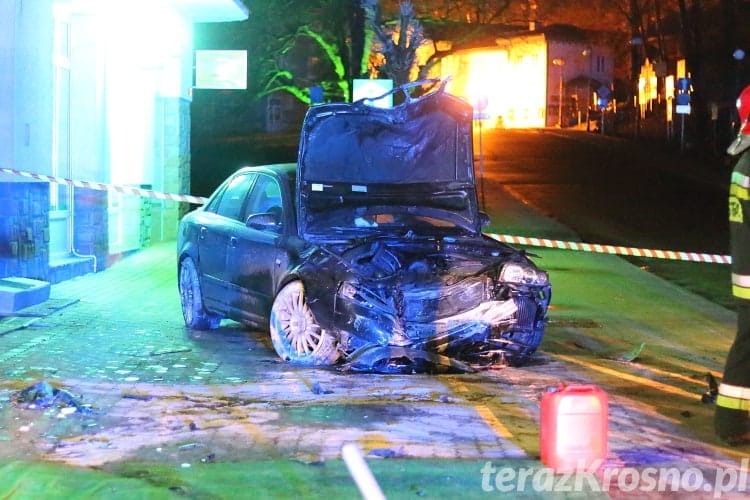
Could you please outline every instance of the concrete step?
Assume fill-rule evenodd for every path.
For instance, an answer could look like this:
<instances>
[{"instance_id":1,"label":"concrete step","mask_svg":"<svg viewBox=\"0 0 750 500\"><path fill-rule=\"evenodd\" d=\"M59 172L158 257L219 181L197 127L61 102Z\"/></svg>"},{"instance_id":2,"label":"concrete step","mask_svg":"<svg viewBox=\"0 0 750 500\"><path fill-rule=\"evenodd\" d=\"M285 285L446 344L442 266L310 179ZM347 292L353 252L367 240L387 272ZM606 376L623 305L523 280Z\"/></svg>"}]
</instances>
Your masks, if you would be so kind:
<instances>
[{"instance_id":1,"label":"concrete step","mask_svg":"<svg viewBox=\"0 0 750 500\"><path fill-rule=\"evenodd\" d=\"M33 279L20 277L5 277L0 280L0 315L7 314L13 314L21 309L42 303L49 299L50 293L50 283Z\"/></svg>"},{"instance_id":2,"label":"concrete step","mask_svg":"<svg viewBox=\"0 0 750 500\"><path fill-rule=\"evenodd\" d=\"M48 278L50 283L54 284L93 272L94 272L94 260L90 257L80 257L70 256L70 257L51 259L49 265L49 273Z\"/></svg>"}]
</instances>

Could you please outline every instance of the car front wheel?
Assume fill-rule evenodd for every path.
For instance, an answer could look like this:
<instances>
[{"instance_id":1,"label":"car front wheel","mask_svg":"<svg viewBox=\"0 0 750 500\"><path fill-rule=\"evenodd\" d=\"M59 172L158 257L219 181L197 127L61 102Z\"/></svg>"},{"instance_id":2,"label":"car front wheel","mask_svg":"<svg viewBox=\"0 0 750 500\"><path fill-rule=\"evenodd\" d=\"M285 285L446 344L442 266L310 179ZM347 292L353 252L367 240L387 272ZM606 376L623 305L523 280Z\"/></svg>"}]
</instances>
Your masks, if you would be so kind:
<instances>
[{"instance_id":1,"label":"car front wheel","mask_svg":"<svg viewBox=\"0 0 750 500\"><path fill-rule=\"evenodd\" d=\"M298 364L310 366L330 365L336 362L339 356L336 340L319 325L314 316L305 297L304 287L301 281L293 281L283 287L274 300L270 317L270 330L272 342L277 353L283 360Z\"/></svg>"},{"instance_id":2,"label":"car front wheel","mask_svg":"<svg viewBox=\"0 0 750 500\"><path fill-rule=\"evenodd\" d=\"M180 264L178 284L181 301L183 316L186 326L192 329L205 330L218 328L221 318L206 311L203 304L203 297L201 291L198 273L194 262L190 257L186 257Z\"/></svg>"}]
</instances>

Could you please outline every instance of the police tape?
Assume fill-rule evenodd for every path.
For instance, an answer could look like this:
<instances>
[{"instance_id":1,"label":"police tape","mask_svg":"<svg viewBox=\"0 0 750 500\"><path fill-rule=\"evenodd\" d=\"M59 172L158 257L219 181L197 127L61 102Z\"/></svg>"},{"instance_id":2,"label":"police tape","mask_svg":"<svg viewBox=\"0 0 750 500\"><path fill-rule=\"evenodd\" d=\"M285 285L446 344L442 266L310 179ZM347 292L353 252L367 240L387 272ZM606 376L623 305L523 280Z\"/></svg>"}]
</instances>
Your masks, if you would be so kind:
<instances>
[{"instance_id":1,"label":"police tape","mask_svg":"<svg viewBox=\"0 0 750 500\"><path fill-rule=\"evenodd\" d=\"M0 167L0 173L5 173L49 182L59 184L63 184L75 187L89 189L107 191L111 191L123 194L166 200L199 204L204 204L208 198L189 195L166 193L131 186L127 186L86 181L81 181L35 173Z\"/></svg>"},{"instance_id":2,"label":"police tape","mask_svg":"<svg viewBox=\"0 0 750 500\"><path fill-rule=\"evenodd\" d=\"M489 233L484 234L498 241L515 245L541 247L577 251L621 255L634 257L653 258L708 263L731 264L731 256L725 255L667 250L648 249L600 244L556 240Z\"/></svg>"},{"instance_id":3,"label":"police tape","mask_svg":"<svg viewBox=\"0 0 750 500\"><path fill-rule=\"evenodd\" d=\"M731 264L731 256L714 254L664 250L646 249L630 247L557 240L490 233L484 233L488 236L498 241L515 245L540 247L596 253L611 254L637 257L709 263ZM131 195L198 204L205 204L208 198L189 195L165 193L142 188L86 181L80 181L64 178L0 167L0 172L60 184L64 184L75 187L116 192Z\"/></svg>"}]
</instances>

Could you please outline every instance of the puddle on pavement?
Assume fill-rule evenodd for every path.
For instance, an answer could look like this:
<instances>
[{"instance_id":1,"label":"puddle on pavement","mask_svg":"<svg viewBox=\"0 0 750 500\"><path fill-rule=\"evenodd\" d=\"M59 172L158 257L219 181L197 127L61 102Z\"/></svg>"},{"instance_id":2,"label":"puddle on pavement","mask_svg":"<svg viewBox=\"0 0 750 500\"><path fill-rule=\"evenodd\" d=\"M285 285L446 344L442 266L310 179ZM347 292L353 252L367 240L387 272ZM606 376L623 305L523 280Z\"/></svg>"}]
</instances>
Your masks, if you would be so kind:
<instances>
[{"instance_id":1,"label":"puddle on pavement","mask_svg":"<svg viewBox=\"0 0 750 500\"><path fill-rule=\"evenodd\" d=\"M425 413L415 408L404 405L390 405L368 404L359 405L345 404L334 404L332 405L324 405L278 408L279 419L275 423L282 425L291 425L308 424L338 427L354 427L360 429L366 429L385 424L394 423L405 418L412 419Z\"/></svg>"}]
</instances>

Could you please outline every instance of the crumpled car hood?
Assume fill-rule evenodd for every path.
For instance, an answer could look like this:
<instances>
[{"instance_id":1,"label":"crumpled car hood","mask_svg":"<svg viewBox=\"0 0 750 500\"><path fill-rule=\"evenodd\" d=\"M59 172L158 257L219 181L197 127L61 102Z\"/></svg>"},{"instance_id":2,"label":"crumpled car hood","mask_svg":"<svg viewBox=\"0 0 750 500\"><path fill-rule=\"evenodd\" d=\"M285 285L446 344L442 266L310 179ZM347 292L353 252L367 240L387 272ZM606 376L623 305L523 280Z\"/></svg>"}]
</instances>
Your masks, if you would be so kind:
<instances>
[{"instance_id":1,"label":"crumpled car hood","mask_svg":"<svg viewBox=\"0 0 750 500\"><path fill-rule=\"evenodd\" d=\"M518 252L507 246L507 251L501 254L496 245L490 246L479 245L475 242L464 242L455 238L408 240L385 237L373 240L349 245L322 245L338 256L342 265L353 275L365 280L389 282L397 278L402 282L408 282L414 284L441 281L455 282L469 276L473 276L490 270L506 260L508 255Z\"/></svg>"},{"instance_id":2,"label":"crumpled car hood","mask_svg":"<svg viewBox=\"0 0 750 500\"><path fill-rule=\"evenodd\" d=\"M472 126L473 110L466 102L444 92L444 84L438 90L387 109L373 107L361 102L351 104L337 103L315 106L308 111L302 128L297 173L298 218L301 234L305 234L308 228L321 213L339 208L353 208L364 205L406 206L442 210L459 218L457 224L474 233L480 232L474 177L472 142Z\"/></svg>"}]
</instances>

